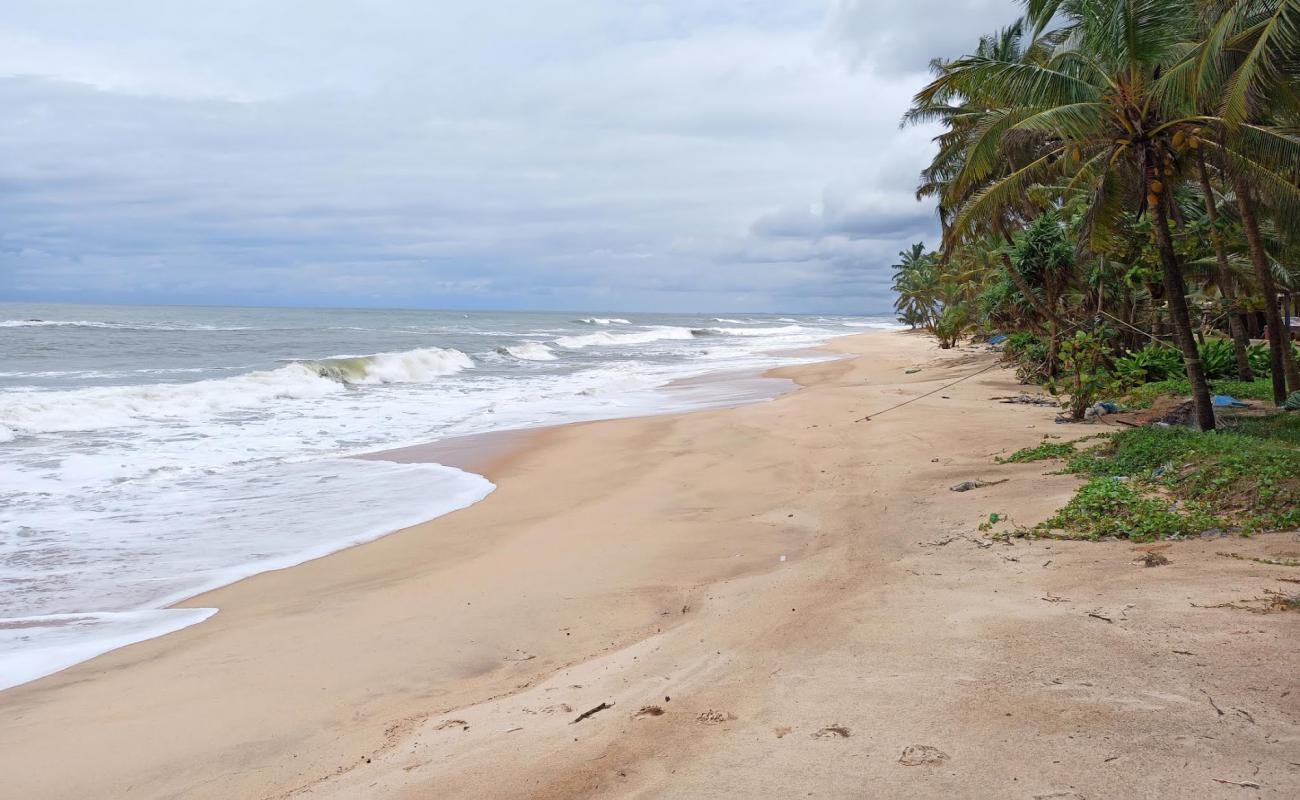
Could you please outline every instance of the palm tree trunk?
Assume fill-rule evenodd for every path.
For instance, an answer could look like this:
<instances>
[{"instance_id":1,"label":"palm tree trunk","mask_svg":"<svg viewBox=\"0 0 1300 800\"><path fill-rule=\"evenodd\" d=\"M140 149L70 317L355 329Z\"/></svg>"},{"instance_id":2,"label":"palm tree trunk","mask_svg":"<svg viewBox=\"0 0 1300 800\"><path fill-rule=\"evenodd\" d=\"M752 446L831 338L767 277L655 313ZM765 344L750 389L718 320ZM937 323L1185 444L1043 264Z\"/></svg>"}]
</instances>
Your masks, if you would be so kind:
<instances>
[{"instance_id":1,"label":"palm tree trunk","mask_svg":"<svg viewBox=\"0 0 1300 800\"><path fill-rule=\"evenodd\" d=\"M1234 190L1241 215L1253 267L1265 299L1265 313L1270 334L1269 341L1274 404L1281 405L1286 401L1288 384L1295 390L1300 390L1300 379L1290 353L1289 330L1284 326L1278 306L1276 286L1267 259L1248 187L1239 176L1234 181Z\"/></svg>"},{"instance_id":2,"label":"palm tree trunk","mask_svg":"<svg viewBox=\"0 0 1300 800\"><path fill-rule=\"evenodd\" d=\"M1195 427L1202 432L1215 429L1215 418L1204 369L1192 330L1186 296L1186 287L1172 242L1166 205L1168 198L1163 194L1150 194L1155 201L1150 205L1155 217L1154 224L1169 309L1170 322L1183 357L1185 367L1191 390ZM1151 193L1151 176L1156 175L1154 154L1148 149L1146 155L1148 193Z\"/></svg>"},{"instance_id":3,"label":"palm tree trunk","mask_svg":"<svg viewBox=\"0 0 1300 800\"><path fill-rule=\"evenodd\" d=\"M1244 315L1238 308L1234 280L1228 261L1221 233L1217 226L1218 216L1213 190L1204 156L1198 150L1197 155L1200 181L1205 201L1207 217L1210 225L1210 237L1215 251L1219 288L1228 307L1229 327L1234 348L1239 380L1252 381L1254 377L1249 364L1248 351L1249 340L1245 330Z\"/></svg>"}]
</instances>

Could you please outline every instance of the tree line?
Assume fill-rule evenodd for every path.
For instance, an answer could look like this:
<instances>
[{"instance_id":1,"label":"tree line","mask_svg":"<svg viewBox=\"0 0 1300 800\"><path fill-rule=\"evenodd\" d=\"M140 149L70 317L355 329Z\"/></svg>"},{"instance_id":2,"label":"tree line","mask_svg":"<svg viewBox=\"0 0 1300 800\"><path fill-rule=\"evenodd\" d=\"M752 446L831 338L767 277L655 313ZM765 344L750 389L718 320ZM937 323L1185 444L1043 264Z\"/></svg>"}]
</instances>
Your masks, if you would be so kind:
<instances>
[{"instance_id":1,"label":"tree line","mask_svg":"<svg viewBox=\"0 0 1300 800\"><path fill-rule=\"evenodd\" d=\"M931 62L932 80L916 94L902 124L938 124L937 153L921 174L916 196L937 202L943 241L931 252L921 243L902 253L893 278L900 320L933 333L946 348L970 334L1013 333L1024 376L1064 388L1078 414L1100 389L1155 377L1178 360L1191 396L1194 426L1205 431L1216 425L1209 384L1226 373L1241 381L1268 380L1268 393L1278 406L1300 389L1300 372L1286 319L1300 281L1300 20L1300 0L1024 0L1022 19L980 39L971 54Z\"/></svg>"}]
</instances>

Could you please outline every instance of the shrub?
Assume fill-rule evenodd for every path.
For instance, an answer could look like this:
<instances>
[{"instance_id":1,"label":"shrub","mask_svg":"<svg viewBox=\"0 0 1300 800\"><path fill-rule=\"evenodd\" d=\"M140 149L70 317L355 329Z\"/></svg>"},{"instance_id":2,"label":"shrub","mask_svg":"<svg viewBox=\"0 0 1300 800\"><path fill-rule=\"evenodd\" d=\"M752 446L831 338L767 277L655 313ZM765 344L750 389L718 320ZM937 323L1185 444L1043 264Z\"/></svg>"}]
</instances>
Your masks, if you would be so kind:
<instances>
[{"instance_id":1,"label":"shrub","mask_svg":"<svg viewBox=\"0 0 1300 800\"><path fill-rule=\"evenodd\" d=\"M1162 381L1185 374L1184 366L1181 354L1176 350L1167 346L1153 343L1140 350L1131 353L1115 361L1115 375L1129 385L1139 385L1143 383Z\"/></svg>"},{"instance_id":2,"label":"shrub","mask_svg":"<svg viewBox=\"0 0 1300 800\"><path fill-rule=\"evenodd\" d=\"M1235 354L1233 343L1226 339L1211 339L1199 346L1199 353L1207 379L1226 378L1233 377L1237 374Z\"/></svg>"},{"instance_id":3,"label":"shrub","mask_svg":"<svg viewBox=\"0 0 1300 800\"><path fill-rule=\"evenodd\" d=\"M1091 333L1081 331L1061 342L1060 353L1063 375L1047 383L1048 391L1055 395L1061 393L1068 397L1064 404L1075 420L1083 419L1087 409L1100 399L1114 393L1117 384L1105 365L1110 352L1105 333Z\"/></svg>"},{"instance_id":4,"label":"shrub","mask_svg":"<svg viewBox=\"0 0 1300 800\"><path fill-rule=\"evenodd\" d=\"M1025 331L1019 331L1008 336L1003 348L1004 355L1017 365L1017 378L1023 383L1040 383L1046 373L1045 367L1048 359L1048 343L1045 338Z\"/></svg>"}]
</instances>

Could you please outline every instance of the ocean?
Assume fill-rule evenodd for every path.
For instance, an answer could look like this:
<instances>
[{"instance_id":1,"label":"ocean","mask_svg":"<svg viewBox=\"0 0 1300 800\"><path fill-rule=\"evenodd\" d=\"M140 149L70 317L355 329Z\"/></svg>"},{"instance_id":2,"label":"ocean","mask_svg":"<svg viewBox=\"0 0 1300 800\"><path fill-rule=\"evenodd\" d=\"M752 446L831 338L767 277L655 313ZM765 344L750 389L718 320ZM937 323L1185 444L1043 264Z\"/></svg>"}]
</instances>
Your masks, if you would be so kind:
<instances>
[{"instance_id":1,"label":"ocean","mask_svg":"<svg viewBox=\"0 0 1300 800\"><path fill-rule=\"evenodd\" d=\"M294 565L473 504L495 488L484 477L447 466L353 458L362 454L469 434L595 419L644 415L755 400L719 381L676 390L674 381L718 372L751 371L817 357L788 352L866 329L898 327L887 316L601 314L0 304L0 689L27 682L110 650L201 622L218 609L168 609L175 602L260 572Z\"/></svg>"}]
</instances>

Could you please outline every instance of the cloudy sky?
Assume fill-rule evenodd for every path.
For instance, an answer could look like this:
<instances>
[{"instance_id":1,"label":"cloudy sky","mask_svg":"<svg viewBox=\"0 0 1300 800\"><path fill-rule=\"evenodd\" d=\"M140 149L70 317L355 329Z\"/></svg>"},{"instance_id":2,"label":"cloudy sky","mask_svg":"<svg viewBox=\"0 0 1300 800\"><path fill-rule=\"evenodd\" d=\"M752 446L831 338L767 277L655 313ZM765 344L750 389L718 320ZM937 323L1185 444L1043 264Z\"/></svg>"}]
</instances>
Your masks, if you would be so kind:
<instances>
[{"instance_id":1,"label":"cloudy sky","mask_svg":"<svg viewBox=\"0 0 1300 800\"><path fill-rule=\"evenodd\" d=\"M45 0L5 5L0 34L0 300L593 310L871 312L888 308L888 266L902 246L937 235L933 211L913 199L914 176L928 158L932 131L896 125L933 55L955 55L1017 14L1012 0L474 0Z\"/></svg>"}]
</instances>

